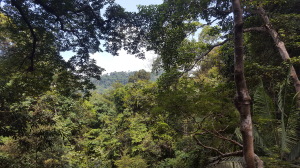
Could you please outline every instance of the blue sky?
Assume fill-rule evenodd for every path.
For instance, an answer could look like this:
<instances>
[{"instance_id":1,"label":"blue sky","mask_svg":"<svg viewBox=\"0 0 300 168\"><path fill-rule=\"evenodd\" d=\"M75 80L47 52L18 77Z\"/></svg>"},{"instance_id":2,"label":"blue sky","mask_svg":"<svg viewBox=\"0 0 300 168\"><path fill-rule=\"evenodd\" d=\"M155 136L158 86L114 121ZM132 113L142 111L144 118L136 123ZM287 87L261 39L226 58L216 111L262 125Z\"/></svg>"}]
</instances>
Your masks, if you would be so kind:
<instances>
[{"instance_id":1,"label":"blue sky","mask_svg":"<svg viewBox=\"0 0 300 168\"><path fill-rule=\"evenodd\" d=\"M147 52L146 55L146 59L142 60L137 58L133 55L130 55L125 52L127 51L122 50L120 51L119 52L119 56L113 56L110 54L105 52L99 53L91 54L91 58L95 59L96 60L98 65L106 70L104 73L108 73L116 71L136 71L142 69L144 69L148 71L151 71L151 66L153 59L157 56L152 52ZM137 5L139 5L162 4L163 0L115 0L115 2L119 4L127 10L125 11L133 11L131 12L137 11ZM65 59L67 59L73 55L73 53L71 52L66 52L62 54Z\"/></svg>"}]
</instances>

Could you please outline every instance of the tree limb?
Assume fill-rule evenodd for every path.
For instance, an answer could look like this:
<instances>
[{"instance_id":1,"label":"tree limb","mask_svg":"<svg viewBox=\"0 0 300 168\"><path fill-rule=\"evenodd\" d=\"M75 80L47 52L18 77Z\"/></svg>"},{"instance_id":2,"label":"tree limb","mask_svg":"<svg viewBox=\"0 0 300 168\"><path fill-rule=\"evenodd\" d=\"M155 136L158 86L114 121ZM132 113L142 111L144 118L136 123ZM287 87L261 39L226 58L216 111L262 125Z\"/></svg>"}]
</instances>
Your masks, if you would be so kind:
<instances>
[{"instance_id":1,"label":"tree limb","mask_svg":"<svg viewBox=\"0 0 300 168\"><path fill-rule=\"evenodd\" d=\"M242 158L243 154L243 151L241 150L238 151L226 153L215 158L210 162L215 162L221 160L223 158L233 156L241 156Z\"/></svg>"},{"instance_id":2,"label":"tree limb","mask_svg":"<svg viewBox=\"0 0 300 168\"><path fill-rule=\"evenodd\" d=\"M264 21L267 32L270 34L281 56L284 61L290 60L290 56L287 50L283 41L281 40L279 35L277 31L273 28L269 18L266 12L262 7L258 6L257 8L257 12L261 17L263 20ZM300 81L298 77L298 75L294 67L295 66L291 66L290 71L290 75L293 81L294 86L296 91L296 93L300 93ZM300 94L297 94L297 101L296 99L297 108L300 108Z\"/></svg>"},{"instance_id":3,"label":"tree limb","mask_svg":"<svg viewBox=\"0 0 300 168\"><path fill-rule=\"evenodd\" d=\"M207 149L212 150L218 153L219 153L219 157L218 155L215 159L214 158L212 162L214 162L223 158L233 156L243 156L243 150L241 150L233 152L223 153L217 149L209 146L204 145L200 140L195 137L195 135L192 137L195 139L197 144Z\"/></svg>"},{"instance_id":4,"label":"tree limb","mask_svg":"<svg viewBox=\"0 0 300 168\"><path fill-rule=\"evenodd\" d=\"M12 0L11 2L12 6L15 6L17 10L18 10L21 15L23 20L24 20L28 27L30 31L32 38L32 50L31 54L29 58L31 62L31 64L28 70L31 71L35 70L34 69L34 60L36 48L37 38L35 34L34 30L31 24L25 14L23 10L22 9L22 8L18 2L15 1L17 0Z\"/></svg>"},{"instance_id":5,"label":"tree limb","mask_svg":"<svg viewBox=\"0 0 300 168\"><path fill-rule=\"evenodd\" d=\"M64 24L60 17L61 16L57 14L54 9L48 6L40 0L34 0L35 3L39 5L47 12L56 16L57 22L58 20L61 26L61 29L64 29Z\"/></svg>"},{"instance_id":6,"label":"tree limb","mask_svg":"<svg viewBox=\"0 0 300 168\"><path fill-rule=\"evenodd\" d=\"M220 155L224 155L224 153L223 153L217 149L216 148L204 145L200 140L195 137L195 134L193 137L196 141L197 144L207 149L213 150L214 151L220 154Z\"/></svg>"},{"instance_id":7,"label":"tree limb","mask_svg":"<svg viewBox=\"0 0 300 168\"><path fill-rule=\"evenodd\" d=\"M256 31L267 32L267 31L266 27L249 27L251 28L247 28L243 30L243 32L247 32Z\"/></svg>"},{"instance_id":8,"label":"tree limb","mask_svg":"<svg viewBox=\"0 0 300 168\"><path fill-rule=\"evenodd\" d=\"M218 138L228 141L238 146L243 148L243 145L236 141L228 138L222 135L218 132L217 131L213 132L212 132L208 130L204 130L207 132Z\"/></svg>"},{"instance_id":9,"label":"tree limb","mask_svg":"<svg viewBox=\"0 0 300 168\"><path fill-rule=\"evenodd\" d=\"M228 15L234 11L232 9L224 10L219 10L217 6L217 3L215 7L210 7L205 10L208 11L213 11L217 14L222 15Z\"/></svg>"},{"instance_id":10,"label":"tree limb","mask_svg":"<svg viewBox=\"0 0 300 168\"><path fill-rule=\"evenodd\" d=\"M188 72L194 68L198 62L202 60L203 58L204 57L208 55L213 49L224 44L228 41L230 40L228 39L224 40L224 41L211 46L210 46L208 50L200 55L196 56L197 57L193 60L196 61L192 64L194 65L192 65L187 68L185 68L184 73Z\"/></svg>"},{"instance_id":11,"label":"tree limb","mask_svg":"<svg viewBox=\"0 0 300 168\"><path fill-rule=\"evenodd\" d=\"M228 41L230 40L228 39L224 40L224 41L211 46L210 47L206 52L196 57L195 59L197 62L201 60L202 58L208 54L215 48L224 44Z\"/></svg>"}]
</instances>

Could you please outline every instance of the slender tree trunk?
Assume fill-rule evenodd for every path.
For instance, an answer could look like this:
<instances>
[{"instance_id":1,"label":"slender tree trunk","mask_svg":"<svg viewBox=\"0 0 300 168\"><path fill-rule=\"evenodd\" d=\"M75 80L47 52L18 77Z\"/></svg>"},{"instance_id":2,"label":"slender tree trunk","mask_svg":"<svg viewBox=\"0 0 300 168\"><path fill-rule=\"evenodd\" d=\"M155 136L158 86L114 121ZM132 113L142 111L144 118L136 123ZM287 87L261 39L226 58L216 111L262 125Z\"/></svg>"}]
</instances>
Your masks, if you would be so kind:
<instances>
[{"instance_id":1,"label":"slender tree trunk","mask_svg":"<svg viewBox=\"0 0 300 168\"><path fill-rule=\"evenodd\" d=\"M242 134L243 140L243 156L245 160L247 168L255 168L255 158L253 140L252 120L250 108L251 104L251 98L248 91L244 74L244 60L243 55L244 57L243 44L243 21L242 16L243 12L240 4L240 0L232 0L234 19L234 42L235 64L235 72L234 70L237 94L235 98L235 105L238 110L240 114L240 129Z\"/></svg>"},{"instance_id":2,"label":"slender tree trunk","mask_svg":"<svg viewBox=\"0 0 300 168\"><path fill-rule=\"evenodd\" d=\"M262 7L258 7L258 12L261 17L265 23L265 26L267 31L271 36L283 60L286 61L290 60L290 57L285 46L284 42L280 40L279 35L276 30L272 28L272 25L265 11ZM290 75L293 81L294 87L297 93L297 98L296 102L297 108L300 108L300 82L296 72L293 66L291 66Z\"/></svg>"}]
</instances>

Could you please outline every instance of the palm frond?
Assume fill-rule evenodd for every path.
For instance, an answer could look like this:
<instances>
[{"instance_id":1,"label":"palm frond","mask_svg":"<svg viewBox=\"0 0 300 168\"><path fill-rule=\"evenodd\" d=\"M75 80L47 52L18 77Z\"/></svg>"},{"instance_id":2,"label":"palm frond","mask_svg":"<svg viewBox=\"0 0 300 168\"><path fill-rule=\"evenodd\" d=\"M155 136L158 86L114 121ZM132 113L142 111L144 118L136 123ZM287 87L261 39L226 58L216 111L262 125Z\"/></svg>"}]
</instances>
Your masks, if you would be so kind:
<instances>
[{"instance_id":1,"label":"palm frond","mask_svg":"<svg viewBox=\"0 0 300 168\"><path fill-rule=\"evenodd\" d=\"M255 144L258 145L266 152L265 150L268 143L276 141L275 142L278 146L279 144L278 135L278 131L276 127L276 121L275 104L273 100L270 97L264 88L264 86L262 80L256 89L256 90L253 97L254 99L253 103L254 125L253 129L254 135ZM263 137L259 135L264 135Z\"/></svg>"},{"instance_id":2,"label":"palm frond","mask_svg":"<svg viewBox=\"0 0 300 168\"><path fill-rule=\"evenodd\" d=\"M280 126L281 138L280 137L281 143L281 147L280 151L281 157L282 159L289 152L288 157L291 157L290 154L293 155L293 159L297 156L297 152L293 151L295 147L296 149L299 141L299 137L297 137L297 124L299 117L298 111L294 108L292 108L294 105L294 101L290 101L292 102L292 104L288 110L284 107L288 106L286 105L287 95L287 89L289 82L289 78L287 77L286 81L284 81L280 87L280 90L278 94L278 106L279 110L281 113L281 118L280 122L281 122Z\"/></svg>"},{"instance_id":3,"label":"palm frond","mask_svg":"<svg viewBox=\"0 0 300 168\"><path fill-rule=\"evenodd\" d=\"M262 80L256 89L256 90L253 97L254 99L253 109L253 113L259 115L260 117L262 116L266 117L270 119L273 119L274 117L275 106L272 99L270 97L265 90L263 84Z\"/></svg>"},{"instance_id":4,"label":"palm frond","mask_svg":"<svg viewBox=\"0 0 300 168\"><path fill-rule=\"evenodd\" d=\"M217 161L208 165L207 168L244 168L245 163L243 157L226 157L219 161Z\"/></svg>"},{"instance_id":5,"label":"palm frond","mask_svg":"<svg viewBox=\"0 0 300 168\"><path fill-rule=\"evenodd\" d=\"M264 142L265 141L258 131L256 127L253 127L253 133L254 141L255 145L261 147L266 153L266 146Z\"/></svg>"},{"instance_id":6,"label":"palm frond","mask_svg":"<svg viewBox=\"0 0 300 168\"><path fill-rule=\"evenodd\" d=\"M280 89L278 95L278 107L279 111L281 114L281 126L280 130L281 134L280 141L281 139L280 150L280 154L282 159L284 154L284 153L288 152L287 143L287 135L285 125L285 109L286 91L286 82L284 82L284 83L280 85Z\"/></svg>"},{"instance_id":7,"label":"palm frond","mask_svg":"<svg viewBox=\"0 0 300 168\"><path fill-rule=\"evenodd\" d=\"M240 131L240 130L238 126L235 130L235 132L234 132L239 142L242 142L243 141L241 132Z\"/></svg>"},{"instance_id":8,"label":"palm frond","mask_svg":"<svg viewBox=\"0 0 300 168\"><path fill-rule=\"evenodd\" d=\"M295 160L299 158L300 158L300 141L298 141L298 143L294 145L291 151L288 155L288 157L287 155L288 160Z\"/></svg>"},{"instance_id":9,"label":"palm frond","mask_svg":"<svg viewBox=\"0 0 300 168\"><path fill-rule=\"evenodd\" d=\"M256 127L253 127L253 134L255 147L258 146L262 149L265 150L266 150L266 145L265 145L264 141L265 141L258 131ZM236 128L235 130L235 134L239 142L242 142L242 135L239 128ZM264 151L266 152L268 151Z\"/></svg>"},{"instance_id":10,"label":"palm frond","mask_svg":"<svg viewBox=\"0 0 300 168\"><path fill-rule=\"evenodd\" d=\"M295 109L294 109L289 116L289 118L286 130L288 138L287 139L287 146L289 150L287 157L288 160L294 160L299 158L300 156L300 139L298 129L299 119L299 111Z\"/></svg>"}]
</instances>

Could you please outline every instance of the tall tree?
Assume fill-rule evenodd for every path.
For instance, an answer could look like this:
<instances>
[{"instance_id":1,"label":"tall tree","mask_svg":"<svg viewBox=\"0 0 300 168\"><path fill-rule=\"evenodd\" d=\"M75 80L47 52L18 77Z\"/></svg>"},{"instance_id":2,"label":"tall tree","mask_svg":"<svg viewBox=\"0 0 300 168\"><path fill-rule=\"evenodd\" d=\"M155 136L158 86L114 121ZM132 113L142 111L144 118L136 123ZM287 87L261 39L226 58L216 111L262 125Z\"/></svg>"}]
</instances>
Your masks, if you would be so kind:
<instances>
[{"instance_id":1,"label":"tall tree","mask_svg":"<svg viewBox=\"0 0 300 168\"><path fill-rule=\"evenodd\" d=\"M153 49L161 55L162 66L168 74L163 76L170 78L164 81L169 84L177 80L173 79L180 77L183 71L189 71L195 66L197 62L201 60L216 47L222 45L228 41L232 40L232 34L235 34L235 79L237 87L236 105L241 115L241 129L243 136L243 141L244 156L248 167L255 167L253 139L251 113L251 99L249 95L245 79L243 58L243 23L241 19L249 17L249 13L243 13L240 1L223 1L219 0L215 1L179 1L165 0L163 5L157 6L141 7L141 14L145 16L147 21L150 21L145 29L148 29L149 33L145 35L150 45L149 49ZM220 27L214 34L220 34L220 32L226 35L222 37L224 41L216 44L188 45L182 50L183 46L186 42L186 38L197 29L204 26L195 21L203 18L209 26L213 22L215 17ZM234 21L230 15L234 11L235 19ZM235 21L234 28L235 32L232 32L232 26Z\"/></svg>"},{"instance_id":2,"label":"tall tree","mask_svg":"<svg viewBox=\"0 0 300 168\"><path fill-rule=\"evenodd\" d=\"M72 51L77 54L70 59L69 63L82 73L89 74L90 67L94 62L90 60L88 54L104 50L118 56L117 51L124 46L129 52L133 51L136 47L134 42L128 41L124 38L129 34L134 34L134 29L125 29L133 25L133 14L129 12L125 12L124 8L114 3L114 0L106 0L102 1L96 0L88 0L90 1L80 0L76 1L70 0L55 0L51 1L39 0L28 1L18 0L6 0L1 1L0 12L10 19L11 27L10 31L15 36L25 36L24 32L28 33L26 43L27 53L24 53L26 63L21 66L26 66L28 71L33 71L35 62L42 56L38 53L40 49L41 42L45 34L48 34L48 39L55 42L55 47L58 52L68 51ZM99 48L102 42L103 47Z\"/></svg>"},{"instance_id":3,"label":"tall tree","mask_svg":"<svg viewBox=\"0 0 300 168\"><path fill-rule=\"evenodd\" d=\"M255 9L256 12L260 17L263 22L263 25L265 26L259 27L252 27L245 30L248 31L257 31L266 32L271 36L278 51L283 61L290 61L291 58L289 53L284 42L280 37L280 35L276 29L274 27L271 22L269 17L262 4L258 4L256 11ZM291 65L290 70L290 76L293 82L296 93L296 96L297 108L300 108L300 83L297 72L294 67L295 66Z\"/></svg>"},{"instance_id":4,"label":"tall tree","mask_svg":"<svg viewBox=\"0 0 300 168\"><path fill-rule=\"evenodd\" d=\"M240 114L240 128L243 138L243 154L246 164L246 168L255 168L254 152L253 137L252 121L251 112L251 100L246 83L244 72L244 67L243 34L243 12L241 7L240 0L233 0L232 3L234 18L234 46L235 64L235 68L234 72L235 76L236 89L237 93L235 99L235 104Z\"/></svg>"}]
</instances>

